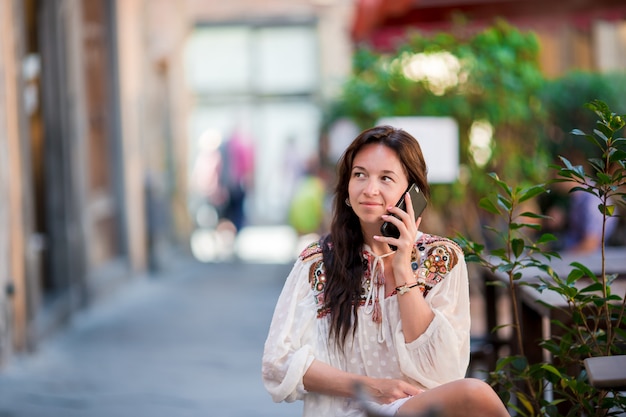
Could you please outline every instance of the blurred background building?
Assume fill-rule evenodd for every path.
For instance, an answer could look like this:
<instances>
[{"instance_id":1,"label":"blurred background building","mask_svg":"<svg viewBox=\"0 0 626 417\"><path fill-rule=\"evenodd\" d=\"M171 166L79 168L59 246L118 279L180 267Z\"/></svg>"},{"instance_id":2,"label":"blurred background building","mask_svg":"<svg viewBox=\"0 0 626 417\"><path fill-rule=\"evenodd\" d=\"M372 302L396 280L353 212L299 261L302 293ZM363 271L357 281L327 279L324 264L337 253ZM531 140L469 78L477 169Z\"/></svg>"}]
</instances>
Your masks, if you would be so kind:
<instances>
[{"instance_id":1,"label":"blurred background building","mask_svg":"<svg viewBox=\"0 0 626 417\"><path fill-rule=\"evenodd\" d=\"M400 0L396 1L373 0L358 2L352 29L353 39L358 42L366 42L381 50L390 48L414 28L423 33L449 30L463 22L466 31L477 31L493 23L494 18L503 18L517 28L534 32L541 41L540 61L542 70L548 77L556 77L572 69L602 71L623 70L626 66L626 58L623 53L626 41L624 15L626 11L626 4L619 0L562 0L547 2L536 0L487 0L483 1L461 0Z\"/></svg>"},{"instance_id":2,"label":"blurred background building","mask_svg":"<svg viewBox=\"0 0 626 417\"><path fill-rule=\"evenodd\" d=\"M0 192L0 204L0 358L7 359L11 352L35 349L37 342L64 323L71 315L131 280L157 269L172 250L187 249L192 231L197 227L198 201L203 197L193 185L193 171L200 144L221 152L236 133L255 152L248 161L246 205L251 205L249 223L278 225L285 218L287 193L282 177L291 174L284 163L316 153L322 101L339 87L342 75L350 71L350 1L240 1L228 2L185 0L2 0L0 12Z\"/></svg>"},{"instance_id":3,"label":"blurred background building","mask_svg":"<svg viewBox=\"0 0 626 417\"><path fill-rule=\"evenodd\" d=\"M463 12L476 30L500 16L521 27L538 32L541 44L541 67L548 76L557 76L572 67L600 71L626 69L626 4L616 0L529 1L331 0L118 0L3 0L0 4L0 190L0 294L0 359L7 360L12 352L34 350L38 342L78 311L133 279L143 279L179 250L189 248L207 261L231 258L235 237L268 227L290 247L298 235L287 225L291 198L299 176L314 169L325 149L323 122L325 106L334 99L351 69L353 47L366 43L383 51L408 29L445 30L458 12ZM258 239L245 251L252 254Z\"/></svg>"}]
</instances>

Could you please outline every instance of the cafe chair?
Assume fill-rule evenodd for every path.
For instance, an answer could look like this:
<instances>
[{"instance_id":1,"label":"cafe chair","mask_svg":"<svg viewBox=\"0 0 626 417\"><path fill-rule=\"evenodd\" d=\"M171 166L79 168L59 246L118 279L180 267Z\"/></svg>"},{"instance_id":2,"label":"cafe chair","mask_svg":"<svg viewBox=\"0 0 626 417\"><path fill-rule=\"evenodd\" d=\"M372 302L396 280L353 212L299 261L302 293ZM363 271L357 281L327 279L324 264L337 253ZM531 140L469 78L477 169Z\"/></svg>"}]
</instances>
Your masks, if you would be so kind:
<instances>
[{"instance_id":1,"label":"cafe chair","mask_svg":"<svg viewBox=\"0 0 626 417\"><path fill-rule=\"evenodd\" d=\"M365 412L366 417L388 417L371 409L369 405L372 400L370 398L361 384L357 384L355 387L355 398L361 407ZM435 409L432 409L425 412L421 412L416 414L398 414L397 417L444 417L442 413Z\"/></svg>"}]
</instances>

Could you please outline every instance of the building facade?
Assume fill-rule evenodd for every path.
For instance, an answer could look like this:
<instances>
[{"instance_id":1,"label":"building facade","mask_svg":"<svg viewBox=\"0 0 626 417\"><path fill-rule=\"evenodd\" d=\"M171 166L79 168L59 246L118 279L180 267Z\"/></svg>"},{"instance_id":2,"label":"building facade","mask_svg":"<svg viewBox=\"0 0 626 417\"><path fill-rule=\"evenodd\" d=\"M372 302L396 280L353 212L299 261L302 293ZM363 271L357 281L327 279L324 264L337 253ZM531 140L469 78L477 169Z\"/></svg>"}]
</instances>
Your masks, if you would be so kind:
<instances>
[{"instance_id":1,"label":"building facade","mask_svg":"<svg viewBox=\"0 0 626 417\"><path fill-rule=\"evenodd\" d=\"M219 2L206 0L5 0L0 3L0 194L6 197L0 200L0 367L16 353L34 351L40 342L61 327L75 314L136 279L146 279L174 250L187 249L194 222L189 207L189 179L198 131L224 125L235 116L227 109L243 109L243 122L253 127L262 149L276 148L275 129L281 125L281 110L306 109L298 114L321 114L321 103L338 90L351 62L350 25L353 0L292 0ZM264 39L242 55L252 65L246 68L246 87L221 88L223 73L209 72L216 65L227 67L226 77L241 72L236 62L224 62L219 43L200 44L199 56L191 60L185 56L198 33L211 36L223 32L234 36L219 39ZM272 71L291 58L289 51L314 58L312 70L292 59L290 68L308 70L305 84L292 70L281 74L290 77L294 88L285 89ZM274 152L256 154L257 166L266 177L276 163ZM308 124L308 151L315 152L319 125ZM259 213L266 209L271 201L259 199ZM260 216L258 222L272 222L271 216ZM261 48L268 53L256 55L253 48ZM287 31L295 43L284 42ZM266 65L262 76L256 66ZM189 80L194 71L200 78ZM273 119L271 127L263 121ZM290 117L282 117L288 125Z\"/></svg>"},{"instance_id":2,"label":"building facade","mask_svg":"<svg viewBox=\"0 0 626 417\"><path fill-rule=\"evenodd\" d=\"M178 209L184 196L176 191L185 188L186 177L175 175L186 163L185 141L175 140L184 134L184 123L178 121L180 111L185 111L179 95L170 93L179 83L173 80L182 73L179 55L187 21L184 16L167 30L148 36L155 26L150 20L157 10L172 6L166 2L92 0L6 0L0 6L0 189L4 197L0 202L0 356L4 362L14 353L34 350L40 340L55 331L80 309L87 307L137 276L145 276L157 267L160 251L184 241L188 229L185 211ZM154 211L161 217L155 222Z\"/></svg>"}]
</instances>

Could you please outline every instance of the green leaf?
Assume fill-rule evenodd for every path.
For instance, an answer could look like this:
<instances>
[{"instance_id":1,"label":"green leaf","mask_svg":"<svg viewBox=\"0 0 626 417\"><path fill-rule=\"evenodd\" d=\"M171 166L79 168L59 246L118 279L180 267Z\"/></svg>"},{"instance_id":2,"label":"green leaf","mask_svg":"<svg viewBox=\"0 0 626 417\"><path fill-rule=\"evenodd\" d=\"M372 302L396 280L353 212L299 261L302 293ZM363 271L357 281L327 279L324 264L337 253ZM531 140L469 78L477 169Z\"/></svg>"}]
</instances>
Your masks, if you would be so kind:
<instances>
[{"instance_id":1,"label":"green leaf","mask_svg":"<svg viewBox=\"0 0 626 417\"><path fill-rule=\"evenodd\" d=\"M493 172L488 175L507 193L508 197L512 197L512 189L504 182L500 180L498 174Z\"/></svg>"},{"instance_id":2,"label":"green leaf","mask_svg":"<svg viewBox=\"0 0 626 417\"><path fill-rule=\"evenodd\" d=\"M583 271L585 276L591 278L595 278L596 276L589 268L579 262L574 262L569 264L572 266L582 271Z\"/></svg>"},{"instance_id":3,"label":"green leaf","mask_svg":"<svg viewBox=\"0 0 626 417\"><path fill-rule=\"evenodd\" d=\"M491 329L491 332L494 333L498 332L499 330L515 326L512 324L504 324L496 326Z\"/></svg>"},{"instance_id":4,"label":"green leaf","mask_svg":"<svg viewBox=\"0 0 626 417\"><path fill-rule=\"evenodd\" d=\"M548 364L543 364L542 363L541 368L553 374L559 378L561 378L563 377L561 373L552 365Z\"/></svg>"},{"instance_id":5,"label":"green leaf","mask_svg":"<svg viewBox=\"0 0 626 417\"><path fill-rule=\"evenodd\" d=\"M582 293L592 292L601 291L603 290L603 286L602 284L598 282L599 283L594 283L583 288L579 291Z\"/></svg>"},{"instance_id":6,"label":"green leaf","mask_svg":"<svg viewBox=\"0 0 626 417\"><path fill-rule=\"evenodd\" d=\"M498 207L494 204L492 200L486 197L480 199L479 203L479 207L491 213L496 215L500 214L500 211Z\"/></svg>"},{"instance_id":7,"label":"green leaf","mask_svg":"<svg viewBox=\"0 0 626 417\"><path fill-rule=\"evenodd\" d=\"M605 167L605 163L604 160L597 158L589 158L588 160L591 165L598 171L602 172L603 171Z\"/></svg>"},{"instance_id":8,"label":"green leaf","mask_svg":"<svg viewBox=\"0 0 626 417\"><path fill-rule=\"evenodd\" d=\"M511 244L513 252L515 256L515 257L519 257L523 252L525 245L525 243L523 239L522 239L517 238L512 240Z\"/></svg>"},{"instance_id":9,"label":"green leaf","mask_svg":"<svg viewBox=\"0 0 626 417\"><path fill-rule=\"evenodd\" d=\"M517 396L519 400L527 411L532 414L533 412L533 407L531 402L526 396L526 395L520 392Z\"/></svg>"},{"instance_id":10,"label":"green leaf","mask_svg":"<svg viewBox=\"0 0 626 417\"><path fill-rule=\"evenodd\" d=\"M614 274L610 274L606 275L606 284L607 286L611 286L614 281L616 280L619 275L618 273L612 273Z\"/></svg>"},{"instance_id":11,"label":"green leaf","mask_svg":"<svg viewBox=\"0 0 626 417\"><path fill-rule=\"evenodd\" d=\"M610 163L614 163L618 161L622 161L626 160L626 151L620 150L614 150L610 153L609 158Z\"/></svg>"},{"instance_id":12,"label":"green leaf","mask_svg":"<svg viewBox=\"0 0 626 417\"><path fill-rule=\"evenodd\" d=\"M512 203L511 200L510 200L505 197L501 195L498 195L497 197L497 201L498 203L504 210L508 212L512 207Z\"/></svg>"},{"instance_id":13,"label":"green leaf","mask_svg":"<svg viewBox=\"0 0 626 417\"><path fill-rule=\"evenodd\" d=\"M524 190L519 198L520 203L530 199L537 196L538 195L543 193L546 191L546 187L543 185L537 185Z\"/></svg>"},{"instance_id":14,"label":"green leaf","mask_svg":"<svg viewBox=\"0 0 626 417\"><path fill-rule=\"evenodd\" d=\"M553 242L558 240L556 236L550 233L544 233L536 240L536 244L542 244L550 242Z\"/></svg>"},{"instance_id":15,"label":"green leaf","mask_svg":"<svg viewBox=\"0 0 626 417\"><path fill-rule=\"evenodd\" d=\"M612 216L615 214L615 205L606 205L600 204L598 207L599 211L605 216L611 217Z\"/></svg>"},{"instance_id":16,"label":"green leaf","mask_svg":"<svg viewBox=\"0 0 626 417\"><path fill-rule=\"evenodd\" d=\"M513 263L504 263L497 266L496 271L502 272L506 273L513 270L515 266L515 264Z\"/></svg>"},{"instance_id":17,"label":"green leaf","mask_svg":"<svg viewBox=\"0 0 626 417\"><path fill-rule=\"evenodd\" d=\"M605 143L609 141L608 140L607 135L610 136L611 134L607 132L607 134L606 136L605 133L598 129L594 129L593 131L596 135L598 137L602 139Z\"/></svg>"},{"instance_id":18,"label":"green leaf","mask_svg":"<svg viewBox=\"0 0 626 417\"><path fill-rule=\"evenodd\" d=\"M496 371L500 371L506 369L507 366L517 359L517 356L507 356L505 357L499 358L496 364Z\"/></svg>"},{"instance_id":19,"label":"green leaf","mask_svg":"<svg viewBox=\"0 0 626 417\"><path fill-rule=\"evenodd\" d=\"M511 364L513 368L519 371L521 371L527 368L528 364L528 362L526 358L521 356L518 356L513 360Z\"/></svg>"},{"instance_id":20,"label":"green leaf","mask_svg":"<svg viewBox=\"0 0 626 417\"><path fill-rule=\"evenodd\" d=\"M530 417L530 415L526 413L516 405L509 402L508 401L507 406L516 412L515 416L526 417Z\"/></svg>"},{"instance_id":21,"label":"green leaf","mask_svg":"<svg viewBox=\"0 0 626 417\"><path fill-rule=\"evenodd\" d=\"M584 276L585 276L584 272L579 269L572 269L569 273L567 277L567 281L566 282L571 285L572 285L578 280Z\"/></svg>"},{"instance_id":22,"label":"green leaf","mask_svg":"<svg viewBox=\"0 0 626 417\"><path fill-rule=\"evenodd\" d=\"M528 212L524 212L519 215L521 217L525 217L539 219L546 219L550 218L550 216L539 214L526 211Z\"/></svg>"},{"instance_id":23,"label":"green leaf","mask_svg":"<svg viewBox=\"0 0 626 417\"><path fill-rule=\"evenodd\" d=\"M533 225L529 223L522 223L512 222L510 223L509 224L509 228L512 230L517 230L526 227L530 227Z\"/></svg>"},{"instance_id":24,"label":"green leaf","mask_svg":"<svg viewBox=\"0 0 626 417\"><path fill-rule=\"evenodd\" d=\"M575 166L566 158L562 156L559 156L559 157L565 166L566 169L561 169L561 170L560 174L565 173L567 173L579 178L583 179L584 177L584 170L582 166L583 165L579 165Z\"/></svg>"},{"instance_id":25,"label":"green leaf","mask_svg":"<svg viewBox=\"0 0 626 417\"><path fill-rule=\"evenodd\" d=\"M507 284L501 281L490 281L486 283L486 285L491 286L503 288L507 288L508 286Z\"/></svg>"},{"instance_id":26,"label":"green leaf","mask_svg":"<svg viewBox=\"0 0 626 417\"><path fill-rule=\"evenodd\" d=\"M612 180L612 177L602 172L598 172L597 175L596 182L596 186L602 186L604 185L611 184Z\"/></svg>"},{"instance_id":27,"label":"green leaf","mask_svg":"<svg viewBox=\"0 0 626 417\"><path fill-rule=\"evenodd\" d=\"M601 123L597 123L596 125L597 129L593 131L599 136L604 139L606 139L605 142L608 142L608 139L612 137L614 133L614 130L609 126L605 124ZM599 130L600 134L597 133L597 130Z\"/></svg>"},{"instance_id":28,"label":"green leaf","mask_svg":"<svg viewBox=\"0 0 626 417\"><path fill-rule=\"evenodd\" d=\"M482 262L482 258L479 256L472 254L466 253L465 256L465 258L467 262L476 263L480 263Z\"/></svg>"}]
</instances>

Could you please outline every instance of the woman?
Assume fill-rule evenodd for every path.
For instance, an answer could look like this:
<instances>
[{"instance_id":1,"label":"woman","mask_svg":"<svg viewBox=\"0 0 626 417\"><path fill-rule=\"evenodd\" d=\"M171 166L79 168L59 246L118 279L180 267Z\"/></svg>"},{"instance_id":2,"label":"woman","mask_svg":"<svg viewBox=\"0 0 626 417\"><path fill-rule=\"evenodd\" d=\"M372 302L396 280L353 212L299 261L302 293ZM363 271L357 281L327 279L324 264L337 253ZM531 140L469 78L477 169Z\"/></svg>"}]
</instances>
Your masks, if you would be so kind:
<instances>
[{"instance_id":1,"label":"woman","mask_svg":"<svg viewBox=\"0 0 626 417\"><path fill-rule=\"evenodd\" d=\"M275 401L304 400L304 417L362 416L363 412L355 398L355 387L362 386L373 401L369 408L385 415L409 415L436 407L447 416L508 416L506 409L491 387L478 379L464 379L469 360L469 332L470 326L468 276L462 250L450 240L418 232L421 217L416 221L408 192L406 212L394 206L413 182L428 196L427 168L418 142L405 131L382 125L363 131L346 150L339 163L331 233L302 251L287 279L276 306L265 347L262 366L264 383ZM383 221L389 221L401 231L398 238L381 236L380 229Z\"/></svg>"}]
</instances>

